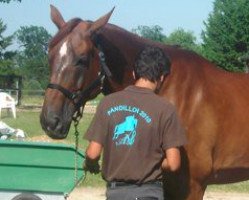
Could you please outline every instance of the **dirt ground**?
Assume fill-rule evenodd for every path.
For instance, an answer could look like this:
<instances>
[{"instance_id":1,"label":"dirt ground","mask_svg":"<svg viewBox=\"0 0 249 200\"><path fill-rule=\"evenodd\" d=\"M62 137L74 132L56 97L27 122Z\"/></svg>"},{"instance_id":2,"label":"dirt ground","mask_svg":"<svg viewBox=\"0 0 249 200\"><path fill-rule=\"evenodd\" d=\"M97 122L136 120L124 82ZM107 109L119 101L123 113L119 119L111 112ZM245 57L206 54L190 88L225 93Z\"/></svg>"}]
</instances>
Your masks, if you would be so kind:
<instances>
[{"instance_id":1,"label":"dirt ground","mask_svg":"<svg viewBox=\"0 0 249 200\"><path fill-rule=\"evenodd\" d=\"M70 195L68 200L105 200L105 188L96 188L86 187L82 187L80 188L76 188ZM249 200L249 194L233 193L215 192L207 192L204 197L204 200Z\"/></svg>"}]
</instances>

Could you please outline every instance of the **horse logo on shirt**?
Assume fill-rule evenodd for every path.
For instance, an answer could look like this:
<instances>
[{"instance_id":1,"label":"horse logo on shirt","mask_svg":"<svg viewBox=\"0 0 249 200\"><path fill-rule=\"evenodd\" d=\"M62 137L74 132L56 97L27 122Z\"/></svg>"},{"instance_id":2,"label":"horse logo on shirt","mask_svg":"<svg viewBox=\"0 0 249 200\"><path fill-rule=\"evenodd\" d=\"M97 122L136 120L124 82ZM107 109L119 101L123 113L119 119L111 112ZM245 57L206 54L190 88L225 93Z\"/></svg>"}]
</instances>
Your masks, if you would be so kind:
<instances>
[{"instance_id":1,"label":"horse logo on shirt","mask_svg":"<svg viewBox=\"0 0 249 200\"><path fill-rule=\"evenodd\" d=\"M136 129L138 121L135 117L134 115L130 115L132 116L127 116L125 119L125 121L115 126L113 137L113 141L116 141L116 145L126 145L130 146L134 144L135 140L136 133Z\"/></svg>"}]
</instances>

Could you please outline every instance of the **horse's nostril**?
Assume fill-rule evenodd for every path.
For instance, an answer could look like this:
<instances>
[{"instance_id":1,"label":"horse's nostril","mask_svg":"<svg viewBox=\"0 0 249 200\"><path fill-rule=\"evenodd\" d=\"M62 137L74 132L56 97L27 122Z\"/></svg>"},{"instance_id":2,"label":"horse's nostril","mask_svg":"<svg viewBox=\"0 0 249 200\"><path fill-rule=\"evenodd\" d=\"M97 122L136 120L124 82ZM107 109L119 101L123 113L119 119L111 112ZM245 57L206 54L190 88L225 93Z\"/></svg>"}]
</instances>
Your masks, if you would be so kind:
<instances>
[{"instance_id":1,"label":"horse's nostril","mask_svg":"<svg viewBox=\"0 0 249 200\"><path fill-rule=\"evenodd\" d=\"M55 126L55 129L59 131L61 130L63 126L62 122L61 122L58 118Z\"/></svg>"},{"instance_id":2,"label":"horse's nostril","mask_svg":"<svg viewBox=\"0 0 249 200\"><path fill-rule=\"evenodd\" d=\"M54 117L54 126L57 127L60 121L59 117L55 116L57 117Z\"/></svg>"},{"instance_id":3,"label":"horse's nostril","mask_svg":"<svg viewBox=\"0 0 249 200\"><path fill-rule=\"evenodd\" d=\"M58 128L59 125L61 128L62 124L61 126L61 121L59 117L60 116L54 115L50 115L47 120L47 129L50 130L54 130Z\"/></svg>"}]
</instances>

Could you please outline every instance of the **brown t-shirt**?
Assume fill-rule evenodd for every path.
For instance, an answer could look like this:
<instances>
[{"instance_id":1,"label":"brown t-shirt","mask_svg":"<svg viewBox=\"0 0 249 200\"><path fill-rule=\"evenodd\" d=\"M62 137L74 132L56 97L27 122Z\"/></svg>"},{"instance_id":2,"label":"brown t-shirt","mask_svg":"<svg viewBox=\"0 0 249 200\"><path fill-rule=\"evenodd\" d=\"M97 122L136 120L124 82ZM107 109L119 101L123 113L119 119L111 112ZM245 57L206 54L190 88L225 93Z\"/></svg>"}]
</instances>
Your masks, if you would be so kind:
<instances>
[{"instance_id":1,"label":"brown t-shirt","mask_svg":"<svg viewBox=\"0 0 249 200\"><path fill-rule=\"evenodd\" d=\"M84 138L102 144L104 148L102 172L103 178L107 181L122 181L127 182L142 183L150 181L159 180L162 178L162 173L161 164L164 157L165 150L172 147L178 147L184 145L186 141L185 133L181 125L175 109L166 99L158 96L151 90L144 88L133 86L129 86L123 91L114 93L105 97L99 105L93 120Z\"/></svg>"}]
</instances>

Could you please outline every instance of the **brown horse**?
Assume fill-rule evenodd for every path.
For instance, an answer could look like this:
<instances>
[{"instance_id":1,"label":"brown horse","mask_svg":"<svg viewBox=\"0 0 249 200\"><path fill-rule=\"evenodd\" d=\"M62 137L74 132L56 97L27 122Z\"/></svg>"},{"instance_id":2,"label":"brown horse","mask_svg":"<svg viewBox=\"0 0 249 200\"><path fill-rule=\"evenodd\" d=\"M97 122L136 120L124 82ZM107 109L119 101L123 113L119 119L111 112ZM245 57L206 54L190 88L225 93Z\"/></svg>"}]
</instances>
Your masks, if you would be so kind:
<instances>
[{"instance_id":1,"label":"brown horse","mask_svg":"<svg viewBox=\"0 0 249 200\"><path fill-rule=\"evenodd\" d=\"M52 40L49 47L49 59L51 76L49 85L46 91L44 103L41 115L41 124L46 133L53 138L65 138L67 134L75 112L89 100L94 98L101 92L107 94L121 90L134 82L132 74L134 59L139 51L148 45L154 45L162 48L171 60L171 73L164 82L158 94L173 103L177 108L178 112L187 131L188 143L182 150L182 167L179 172L166 175L166 181L165 190L170 199L188 199L197 200L202 199L207 185L215 183L227 183L245 180L249 179L249 75L225 72L197 54L177 47L160 44L139 37L119 27L107 23L112 12L93 22L76 19L65 22L59 11L51 5L51 17L59 31Z\"/></svg>"}]
</instances>

